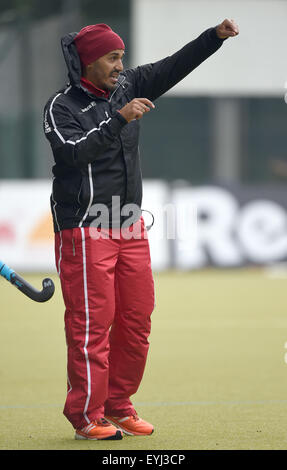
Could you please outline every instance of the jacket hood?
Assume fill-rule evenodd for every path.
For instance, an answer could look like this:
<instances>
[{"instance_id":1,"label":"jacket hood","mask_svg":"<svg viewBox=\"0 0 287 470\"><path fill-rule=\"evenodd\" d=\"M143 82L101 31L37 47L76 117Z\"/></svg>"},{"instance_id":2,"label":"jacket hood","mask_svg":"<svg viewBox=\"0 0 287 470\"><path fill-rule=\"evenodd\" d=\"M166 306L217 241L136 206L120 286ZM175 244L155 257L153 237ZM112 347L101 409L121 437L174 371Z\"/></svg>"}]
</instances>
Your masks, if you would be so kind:
<instances>
[{"instance_id":1,"label":"jacket hood","mask_svg":"<svg viewBox=\"0 0 287 470\"><path fill-rule=\"evenodd\" d=\"M80 87L81 71L81 62L74 41L74 39L78 33L76 32L69 33L61 38L61 45L64 57L68 71L68 75L70 82L70 84L75 86Z\"/></svg>"}]
</instances>

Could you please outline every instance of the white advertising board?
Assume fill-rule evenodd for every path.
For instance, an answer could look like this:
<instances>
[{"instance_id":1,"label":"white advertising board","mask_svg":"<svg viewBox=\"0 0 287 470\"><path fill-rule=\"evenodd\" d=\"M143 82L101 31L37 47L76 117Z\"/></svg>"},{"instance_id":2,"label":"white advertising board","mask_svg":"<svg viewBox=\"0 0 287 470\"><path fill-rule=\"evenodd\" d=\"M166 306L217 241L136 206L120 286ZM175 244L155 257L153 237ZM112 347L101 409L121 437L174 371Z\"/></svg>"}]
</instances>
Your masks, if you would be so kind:
<instances>
[{"instance_id":1,"label":"white advertising board","mask_svg":"<svg viewBox=\"0 0 287 470\"><path fill-rule=\"evenodd\" d=\"M0 181L0 259L13 269L21 271L56 272L54 257L54 237L50 204L51 182L44 180L38 181ZM163 223L160 211L168 197L167 186L163 181L145 181L144 188L143 209L150 211L154 215L156 222L148 234L150 241L150 249L153 269L158 270L166 269L169 264L168 242L165 240ZM147 226L151 223L152 218L147 212L143 214Z\"/></svg>"},{"instance_id":2,"label":"white advertising board","mask_svg":"<svg viewBox=\"0 0 287 470\"><path fill-rule=\"evenodd\" d=\"M184 230L179 224L185 224L185 219L178 219L177 224L178 233L183 233L184 237L176 237L174 244L174 265L180 269L198 269L211 265L224 268L229 267L240 267L246 265L253 265L262 266L271 265L287 259L287 213L286 209L287 191L278 188L271 191L263 187L242 187L229 189L221 187L201 186L201 187L177 189L173 194L173 202L179 212L180 207L194 207L197 224L192 226L192 230Z\"/></svg>"},{"instance_id":3,"label":"white advertising board","mask_svg":"<svg viewBox=\"0 0 287 470\"><path fill-rule=\"evenodd\" d=\"M51 191L51 183L48 181L0 181L0 258L14 270L27 271L55 271L54 258L54 240L52 222L49 200Z\"/></svg>"},{"instance_id":4,"label":"white advertising board","mask_svg":"<svg viewBox=\"0 0 287 470\"><path fill-rule=\"evenodd\" d=\"M265 266L287 260L287 191L286 187L252 186L225 187L215 186L203 186L193 187L188 184L178 187L160 180L144 180L142 209L147 210L143 214L147 227L153 220L149 212L154 215L154 224L148 232L153 270L158 271L173 268L184 270L200 269L210 266L222 268L249 265ZM54 261L54 238L50 204L51 181L0 181L0 259L16 271L56 272Z\"/></svg>"}]
</instances>

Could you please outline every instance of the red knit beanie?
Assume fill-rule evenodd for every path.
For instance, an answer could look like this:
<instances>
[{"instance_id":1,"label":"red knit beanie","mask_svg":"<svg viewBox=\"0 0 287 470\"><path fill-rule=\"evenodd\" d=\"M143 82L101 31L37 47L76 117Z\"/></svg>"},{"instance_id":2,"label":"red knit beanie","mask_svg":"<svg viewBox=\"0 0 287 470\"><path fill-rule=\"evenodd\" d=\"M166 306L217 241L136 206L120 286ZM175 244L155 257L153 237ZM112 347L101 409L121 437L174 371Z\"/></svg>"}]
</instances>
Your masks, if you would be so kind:
<instances>
[{"instance_id":1,"label":"red knit beanie","mask_svg":"<svg viewBox=\"0 0 287 470\"><path fill-rule=\"evenodd\" d=\"M76 36L74 40L82 64L86 66L111 51L118 49L126 49L123 41L107 24L97 24L95 25L90 25L83 28L80 31Z\"/></svg>"}]
</instances>

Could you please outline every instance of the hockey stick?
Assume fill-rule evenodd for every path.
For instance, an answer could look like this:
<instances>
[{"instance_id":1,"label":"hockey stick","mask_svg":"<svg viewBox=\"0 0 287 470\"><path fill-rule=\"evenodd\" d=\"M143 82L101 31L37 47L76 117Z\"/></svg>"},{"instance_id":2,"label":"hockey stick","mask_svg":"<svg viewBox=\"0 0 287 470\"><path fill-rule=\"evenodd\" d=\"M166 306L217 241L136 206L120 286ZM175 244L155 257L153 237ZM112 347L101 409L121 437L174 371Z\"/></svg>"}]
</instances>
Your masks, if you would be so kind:
<instances>
[{"instance_id":1,"label":"hockey stick","mask_svg":"<svg viewBox=\"0 0 287 470\"><path fill-rule=\"evenodd\" d=\"M42 282L43 287L42 291L39 291L32 286L24 279L13 270L6 265L0 260L0 275L2 276L23 293L31 299L37 302L45 302L49 300L54 294L55 288L53 281L49 278L45 278Z\"/></svg>"}]
</instances>

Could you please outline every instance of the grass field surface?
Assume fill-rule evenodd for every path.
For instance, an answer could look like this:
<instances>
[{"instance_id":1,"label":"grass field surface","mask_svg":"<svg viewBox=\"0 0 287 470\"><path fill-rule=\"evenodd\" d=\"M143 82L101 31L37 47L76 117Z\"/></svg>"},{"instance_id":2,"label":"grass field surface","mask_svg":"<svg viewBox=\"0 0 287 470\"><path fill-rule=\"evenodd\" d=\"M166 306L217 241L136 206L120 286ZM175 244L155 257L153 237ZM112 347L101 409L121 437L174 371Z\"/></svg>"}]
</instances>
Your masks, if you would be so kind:
<instances>
[{"instance_id":1,"label":"grass field surface","mask_svg":"<svg viewBox=\"0 0 287 470\"><path fill-rule=\"evenodd\" d=\"M103 450L204 449L274 450L287 449L286 431L287 427L287 351L287 300L286 277L270 277L265 270L246 270L215 270L188 273L170 272L155 274L156 306L152 316L152 333L150 337L150 351L143 382L133 401L139 414L155 425L154 435L146 437L126 437L121 441L75 441L73 429L62 413L66 391L66 351L63 319L64 309L58 277L52 275L57 291L50 301L44 304L33 303L2 278L0 282L1 302L0 357L0 450L44 449L75 450L99 449ZM27 280L40 290L42 275L26 275Z\"/></svg>"}]
</instances>

